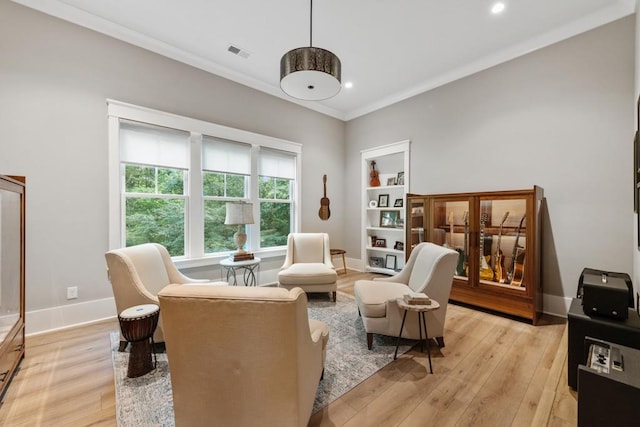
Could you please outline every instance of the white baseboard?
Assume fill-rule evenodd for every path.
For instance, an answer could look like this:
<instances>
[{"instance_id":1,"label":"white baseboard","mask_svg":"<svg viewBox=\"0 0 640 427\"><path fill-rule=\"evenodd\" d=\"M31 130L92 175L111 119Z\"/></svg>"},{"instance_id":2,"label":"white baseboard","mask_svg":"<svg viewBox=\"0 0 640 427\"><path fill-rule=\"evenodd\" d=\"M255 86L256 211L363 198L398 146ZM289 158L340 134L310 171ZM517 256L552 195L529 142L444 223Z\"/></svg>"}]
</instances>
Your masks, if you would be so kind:
<instances>
[{"instance_id":1,"label":"white baseboard","mask_svg":"<svg viewBox=\"0 0 640 427\"><path fill-rule=\"evenodd\" d=\"M570 297L565 297L547 294L543 294L543 312L552 315L566 318L571 304L572 298Z\"/></svg>"},{"instance_id":2,"label":"white baseboard","mask_svg":"<svg viewBox=\"0 0 640 427\"><path fill-rule=\"evenodd\" d=\"M103 320L116 317L117 313L114 297L74 304L26 312L26 335L34 335L46 332L92 323Z\"/></svg>"}]
</instances>

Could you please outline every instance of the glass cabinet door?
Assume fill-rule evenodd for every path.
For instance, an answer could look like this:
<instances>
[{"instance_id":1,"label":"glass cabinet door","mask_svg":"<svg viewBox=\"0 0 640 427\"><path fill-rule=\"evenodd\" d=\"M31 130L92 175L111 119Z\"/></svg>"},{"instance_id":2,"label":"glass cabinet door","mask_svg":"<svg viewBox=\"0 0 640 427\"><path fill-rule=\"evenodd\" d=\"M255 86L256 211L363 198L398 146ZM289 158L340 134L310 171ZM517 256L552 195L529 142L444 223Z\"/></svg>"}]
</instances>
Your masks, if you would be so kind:
<instances>
[{"instance_id":1,"label":"glass cabinet door","mask_svg":"<svg viewBox=\"0 0 640 427\"><path fill-rule=\"evenodd\" d=\"M455 275L460 278L468 277L469 259L470 248L469 241L470 232L469 223L469 209L470 205L469 200L434 200L432 210L433 218L431 219L433 226L430 231L430 237L429 241L456 250L459 254L458 262Z\"/></svg>"},{"instance_id":2,"label":"glass cabinet door","mask_svg":"<svg viewBox=\"0 0 640 427\"><path fill-rule=\"evenodd\" d=\"M504 286L514 289L525 291L526 287L524 271L525 271L526 237L526 209L527 201L523 198L502 198L498 199L481 199L479 214L479 272L480 284L496 286Z\"/></svg>"},{"instance_id":3,"label":"glass cabinet door","mask_svg":"<svg viewBox=\"0 0 640 427\"><path fill-rule=\"evenodd\" d=\"M408 204L407 215L409 224L406 224L407 230L407 245L406 252L408 257L415 246L420 243L425 241L424 225L425 223L425 199L421 198L408 198Z\"/></svg>"}]
</instances>

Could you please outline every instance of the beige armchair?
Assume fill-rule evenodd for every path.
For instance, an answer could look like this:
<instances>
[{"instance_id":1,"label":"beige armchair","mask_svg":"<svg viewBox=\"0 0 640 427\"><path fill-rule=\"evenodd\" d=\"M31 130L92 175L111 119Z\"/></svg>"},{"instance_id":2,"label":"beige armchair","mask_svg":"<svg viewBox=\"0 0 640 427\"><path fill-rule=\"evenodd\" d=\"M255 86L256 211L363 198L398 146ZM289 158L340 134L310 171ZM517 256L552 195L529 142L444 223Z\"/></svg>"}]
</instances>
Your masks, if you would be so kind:
<instances>
[{"instance_id":1,"label":"beige armchair","mask_svg":"<svg viewBox=\"0 0 640 427\"><path fill-rule=\"evenodd\" d=\"M426 313L426 320L429 338L436 338L439 346L444 348L444 328L448 302L458 257L458 252L432 243L420 243L413 250L405 266L401 272L391 277L356 281L354 288L356 300L366 331L368 349L372 348L373 334L397 336L401 327L403 312L396 303L396 299L413 292L425 293L431 298L440 303L440 309ZM408 312L402 335L403 338L418 339L420 335L416 312Z\"/></svg>"},{"instance_id":2,"label":"beige armchair","mask_svg":"<svg viewBox=\"0 0 640 427\"><path fill-rule=\"evenodd\" d=\"M111 283L118 313L133 306L145 304L158 304L157 293L169 283L181 284L207 283L211 281L205 280L192 279L182 274L174 265L166 248L159 244L149 243L108 251L105 255L109 279ZM162 314L153 338L156 343L164 342ZM120 351L124 350L127 343L121 335L120 342ZM227 285L227 282L213 282L219 285Z\"/></svg>"},{"instance_id":3,"label":"beige armchair","mask_svg":"<svg viewBox=\"0 0 640 427\"><path fill-rule=\"evenodd\" d=\"M306 426L310 418L317 389L323 370L329 330L326 324L308 318L306 294L300 288L289 290L270 287L243 287L185 286L169 285L159 293L160 306L165 320L165 339L172 386L176 426L256 426Z\"/></svg>"},{"instance_id":4,"label":"beige armchair","mask_svg":"<svg viewBox=\"0 0 640 427\"><path fill-rule=\"evenodd\" d=\"M299 287L308 292L329 292L335 302L336 301L337 281L337 274L331 260L329 238L327 233L291 233L288 237L285 261L278 275L279 286L289 289Z\"/></svg>"}]
</instances>

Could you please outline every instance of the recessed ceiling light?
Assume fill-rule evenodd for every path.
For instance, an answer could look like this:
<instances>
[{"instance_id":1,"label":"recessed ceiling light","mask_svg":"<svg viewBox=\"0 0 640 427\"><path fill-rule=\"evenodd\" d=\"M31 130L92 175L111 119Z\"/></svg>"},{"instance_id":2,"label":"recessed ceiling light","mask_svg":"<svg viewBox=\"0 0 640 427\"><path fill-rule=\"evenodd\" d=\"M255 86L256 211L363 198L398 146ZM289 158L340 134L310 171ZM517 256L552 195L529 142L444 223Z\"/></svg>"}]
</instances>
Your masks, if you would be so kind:
<instances>
[{"instance_id":1,"label":"recessed ceiling light","mask_svg":"<svg viewBox=\"0 0 640 427\"><path fill-rule=\"evenodd\" d=\"M353 87L353 83L349 81L344 83L344 87L347 89L349 89Z\"/></svg>"},{"instance_id":2,"label":"recessed ceiling light","mask_svg":"<svg viewBox=\"0 0 640 427\"><path fill-rule=\"evenodd\" d=\"M497 2L493 4L491 8L491 12L494 14L499 14L503 12L505 8L505 4L502 2Z\"/></svg>"}]
</instances>

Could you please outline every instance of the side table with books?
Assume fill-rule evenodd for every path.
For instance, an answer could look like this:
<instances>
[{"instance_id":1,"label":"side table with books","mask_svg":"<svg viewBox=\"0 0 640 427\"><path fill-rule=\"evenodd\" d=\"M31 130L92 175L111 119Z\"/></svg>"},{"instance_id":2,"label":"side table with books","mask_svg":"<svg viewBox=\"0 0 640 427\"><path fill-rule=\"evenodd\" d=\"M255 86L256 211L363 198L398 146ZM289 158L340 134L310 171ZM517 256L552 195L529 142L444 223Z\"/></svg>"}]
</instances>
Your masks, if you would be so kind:
<instances>
[{"instance_id":1,"label":"side table with books","mask_svg":"<svg viewBox=\"0 0 640 427\"><path fill-rule=\"evenodd\" d=\"M440 304L436 301L429 298L426 294L418 293L420 294L406 295L402 298L398 298L396 302L399 308L404 310L403 318L400 330L398 336L396 348L394 356L394 360L396 359L401 336L408 311L414 311L418 313L418 320L420 335L421 352L423 351L422 342L422 332L424 328L424 339L426 342L428 358L429 362L430 372L433 373L430 350L430 343L428 338L426 321L425 316L426 312L436 310L440 308Z\"/></svg>"},{"instance_id":2,"label":"side table with books","mask_svg":"<svg viewBox=\"0 0 640 427\"><path fill-rule=\"evenodd\" d=\"M245 286L257 286L258 282L256 274L258 272L261 259L256 257L251 253L244 253L240 254L234 254L220 262L221 270L221 275L226 271L226 280L229 284L234 286L238 285L237 280L237 271L242 270L243 281Z\"/></svg>"}]
</instances>

